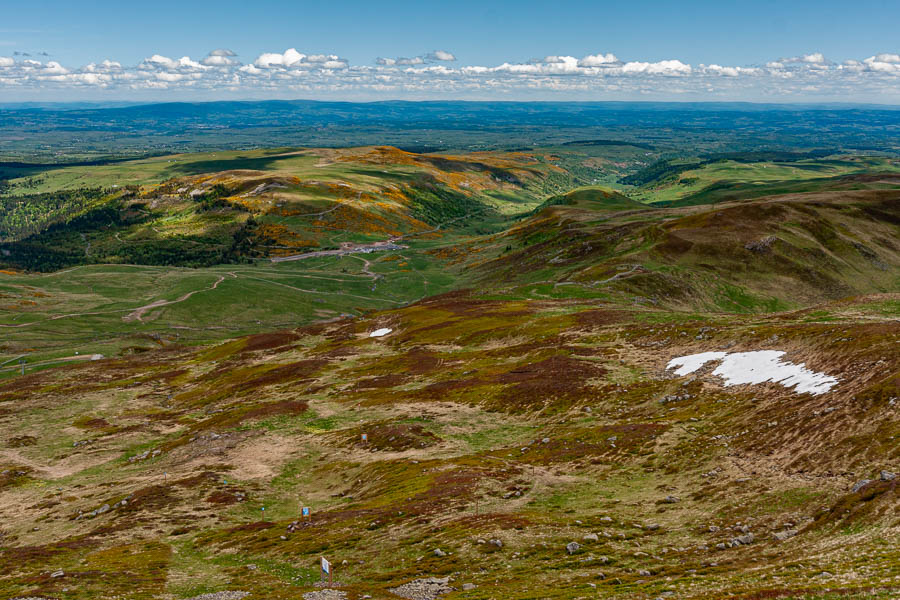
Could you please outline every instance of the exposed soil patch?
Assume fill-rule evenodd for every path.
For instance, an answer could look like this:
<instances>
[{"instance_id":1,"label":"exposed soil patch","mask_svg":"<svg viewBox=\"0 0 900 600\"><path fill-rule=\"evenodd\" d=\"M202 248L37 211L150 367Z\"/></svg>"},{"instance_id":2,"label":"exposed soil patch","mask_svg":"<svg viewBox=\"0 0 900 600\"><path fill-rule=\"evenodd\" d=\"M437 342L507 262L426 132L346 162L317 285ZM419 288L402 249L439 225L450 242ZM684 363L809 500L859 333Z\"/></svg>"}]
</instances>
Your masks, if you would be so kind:
<instances>
[{"instance_id":1,"label":"exposed soil patch","mask_svg":"<svg viewBox=\"0 0 900 600\"><path fill-rule=\"evenodd\" d=\"M28 446L32 446L37 444L37 438L33 436L25 435L9 438L7 441L7 447L12 448L16 448Z\"/></svg>"},{"instance_id":2,"label":"exposed soil patch","mask_svg":"<svg viewBox=\"0 0 900 600\"><path fill-rule=\"evenodd\" d=\"M281 348L289 345L301 339L301 336L292 332L273 332L267 333L252 335L247 338L242 351L248 352Z\"/></svg>"}]
</instances>

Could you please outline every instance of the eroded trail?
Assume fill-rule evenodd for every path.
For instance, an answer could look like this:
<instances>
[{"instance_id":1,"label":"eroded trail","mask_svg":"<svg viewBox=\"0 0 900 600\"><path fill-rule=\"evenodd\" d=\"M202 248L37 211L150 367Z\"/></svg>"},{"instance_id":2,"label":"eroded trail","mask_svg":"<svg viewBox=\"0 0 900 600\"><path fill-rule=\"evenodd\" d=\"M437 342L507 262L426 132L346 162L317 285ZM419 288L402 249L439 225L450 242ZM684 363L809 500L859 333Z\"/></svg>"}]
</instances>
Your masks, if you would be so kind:
<instances>
[{"instance_id":1,"label":"eroded trail","mask_svg":"<svg viewBox=\"0 0 900 600\"><path fill-rule=\"evenodd\" d=\"M179 303L184 301L196 294L201 292L214 290L225 280L225 276L220 276L216 282L211 287L189 292L174 300L158 300L135 309L127 315L123 316L122 320L126 322L138 321L142 322L144 314L153 309ZM229 273L233 277L237 277L233 274Z\"/></svg>"}]
</instances>

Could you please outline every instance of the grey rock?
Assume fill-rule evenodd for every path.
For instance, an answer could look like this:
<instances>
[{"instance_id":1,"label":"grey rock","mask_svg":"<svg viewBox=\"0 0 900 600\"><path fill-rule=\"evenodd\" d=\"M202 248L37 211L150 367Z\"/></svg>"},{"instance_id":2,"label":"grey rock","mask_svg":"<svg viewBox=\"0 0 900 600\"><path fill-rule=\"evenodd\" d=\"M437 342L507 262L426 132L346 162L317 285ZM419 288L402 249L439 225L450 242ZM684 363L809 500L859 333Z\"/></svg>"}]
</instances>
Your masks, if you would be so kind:
<instances>
[{"instance_id":1,"label":"grey rock","mask_svg":"<svg viewBox=\"0 0 900 600\"><path fill-rule=\"evenodd\" d=\"M654 523L652 524L648 524L643 528L649 531L654 531L659 530L661 526L659 524Z\"/></svg>"},{"instance_id":2,"label":"grey rock","mask_svg":"<svg viewBox=\"0 0 900 600\"><path fill-rule=\"evenodd\" d=\"M885 481L890 481L894 480L898 475L895 473L884 470L880 471L880 480Z\"/></svg>"},{"instance_id":3,"label":"grey rock","mask_svg":"<svg viewBox=\"0 0 900 600\"><path fill-rule=\"evenodd\" d=\"M748 533L738 537L733 540L739 543L739 544L746 545L752 544L754 541L754 537L752 533Z\"/></svg>"},{"instance_id":4,"label":"grey rock","mask_svg":"<svg viewBox=\"0 0 900 600\"><path fill-rule=\"evenodd\" d=\"M221 591L223 592L208 593L193 597L187 600L240 600L249 595L249 592L235 591Z\"/></svg>"},{"instance_id":5,"label":"grey rock","mask_svg":"<svg viewBox=\"0 0 900 600\"><path fill-rule=\"evenodd\" d=\"M862 488L872 482L873 481L868 479L864 479L860 481L859 481L855 484L853 486L851 490L851 493L855 493L857 492Z\"/></svg>"},{"instance_id":6,"label":"grey rock","mask_svg":"<svg viewBox=\"0 0 900 600\"><path fill-rule=\"evenodd\" d=\"M464 583L461 588L465 591L469 591L473 590L477 588L477 585L472 583Z\"/></svg>"},{"instance_id":7,"label":"grey rock","mask_svg":"<svg viewBox=\"0 0 900 600\"><path fill-rule=\"evenodd\" d=\"M638 573L641 576L651 576L651 572L647 570L639 570Z\"/></svg>"},{"instance_id":8,"label":"grey rock","mask_svg":"<svg viewBox=\"0 0 900 600\"><path fill-rule=\"evenodd\" d=\"M434 552L433 552L436 557L445 557L446 555L446 553L445 552L438 548L439 549L435 549Z\"/></svg>"},{"instance_id":9,"label":"grey rock","mask_svg":"<svg viewBox=\"0 0 900 600\"><path fill-rule=\"evenodd\" d=\"M579 551L581 547L578 543L573 541L573 542L568 543L566 546L566 550L570 555L574 554Z\"/></svg>"},{"instance_id":10,"label":"grey rock","mask_svg":"<svg viewBox=\"0 0 900 600\"><path fill-rule=\"evenodd\" d=\"M774 533L773 536L777 541L783 541L795 536L798 534L798 531L794 529L789 529Z\"/></svg>"},{"instance_id":11,"label":"grey rock","mask_svg":"<svg viewBox=\"0 0 900 600\"><path fill-rule=\"evenodd\" d=\"M56 578L63 577L65 574L63 570L59 570L52 572L50 575L51 578Z\"/></svg>"},{"instance_id":12,"label":"grey rock","mask_svg":"<svg viewBox=\"0 0 900 600\"><path fill-rule=\"evenodd\" d=\"M680 502L680 498L677 497L672 495L668 495L670 496L666 496L663 500L664 503L672 504Z\"/></svg>"},{"instance_id":13,"label":"grey rock","mask_svg":"<svg viewBox=\"0 0 900 600\"><path fill-rule=\"evenodd\" d=\"M503 544L502 540L498 539L490 539L488 543L498 548L502 548Z\"/></svg>"},{"instance_id":14,"label":"grey rock","mask_svg":"<svg viewBox=\"0 0 900 600\"><path fill-rule=\"evenodd\" d=\"M305 600L346 600L348 597L346 592L334 589L325 589L304 593L302 597Z\"/></svg>"},{"instance_id":15,"label":"grey rock","mask_svg":"<svg viewBox=\"0 0 900 600\"><path fill-rule=\"evenodd\" d=\"M427 578L413 581L388 590L395 595L412 600L435 600L442 595L452 592L454 589L449 584L449 578Z\"/></svg>"},{"instance_id":16,"label":"grey rock","mask_svg":"<svg viewBox=\"0 0 900 600\"><path fill-rule=\"evenodd\" d=\"M583 536L583 540L586 541L591 541L595 542L599 540L599 536L595 533L588 533Z\"/></svg>"}]
</instances>

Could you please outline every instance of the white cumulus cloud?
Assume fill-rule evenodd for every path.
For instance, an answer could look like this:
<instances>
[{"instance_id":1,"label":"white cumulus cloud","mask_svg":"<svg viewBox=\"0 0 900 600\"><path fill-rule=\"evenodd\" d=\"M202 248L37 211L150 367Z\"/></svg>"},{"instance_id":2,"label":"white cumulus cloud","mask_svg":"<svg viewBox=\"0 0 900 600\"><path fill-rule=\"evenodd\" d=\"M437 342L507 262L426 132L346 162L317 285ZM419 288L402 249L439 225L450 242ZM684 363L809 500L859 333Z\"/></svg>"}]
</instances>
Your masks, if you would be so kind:
<instances>
[{"instance_id":1,"label":"white cumulus cloud","mask_svg":"<svg viewBox=\"0 0 900 600\"><path fill-rule=\"evenodd\" d=\"M435 50L428 54L424 57L428 60L437 61L443 61L452 62L457 60L454 54L443 50Z\"/></svg>"},{"instance_id":2,"label":"white cumulus cloud","mask_svg":"<svg viewBox=\"0 0 900 600\"><path fill-rule=\"evenodd\" d=\"M62 59L43 62L26 56L0 57L0 98L5 90L31 90L32 96L54 97L57 90L95 88L99 99L115 94L123 98L142 90L166 90L165 99L180 91L208 98L252 96L259 97L400 98L571 98L596 100L631 98L749 99L776 101L849 99L900 103L900 55L888 52L832 62L819 52L764 62L759 66L719 63L692 65L675 58L653 61L600 52L579 58L561 53L521 62L460 64L448 50L437 50L414 57L378 58L373 65L351 65L338 54L302 52L293 47L281 52L262 52L248 64L242 64L230 49L219 48L198 59L154 54L135 64L123 64L112 59L75 67Z\"/></svg>"},{"instance_id":3,"label":"white cumulus cloud","mask_svg":"<svg viewBox=\"0 0 900 600\"><path fill-rule=\"evenodd\" d=\"M619 59L614 54L610 53L605 54L599 53L598 54L585 56L579 62L579 66L584 67L596 67L619 63Z\"/></svg>"}]
</instances>

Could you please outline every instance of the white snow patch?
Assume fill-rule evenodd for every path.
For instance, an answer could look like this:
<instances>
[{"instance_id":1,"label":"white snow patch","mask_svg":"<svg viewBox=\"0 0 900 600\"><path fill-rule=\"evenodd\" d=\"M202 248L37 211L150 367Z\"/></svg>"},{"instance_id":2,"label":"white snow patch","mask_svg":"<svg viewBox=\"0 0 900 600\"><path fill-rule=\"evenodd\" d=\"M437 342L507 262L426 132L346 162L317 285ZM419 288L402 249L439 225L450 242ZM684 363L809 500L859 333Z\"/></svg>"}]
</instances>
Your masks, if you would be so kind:
<instances>
[{"instance_id":1,"label":"white snow patch","mask_svg":"<svg viewBox=\"0 0 900 600\"><path fill-rule=\"evenodd\" d=\"M724 378L726 386L749 384L757 384L770 381L779 383L786 387L793 387L795 392L818 395L828 391L839 382L836 378L807 369L804 363L796 364L780 359L786 352L767 350L735 353L717 352L709 352L673 358L667 365L667 369L676 368L675 374L681 376L695 372L710 361L722 361L712 374Z\"/></svg>"},{"instance_id":2,"label":"white snow patch","mask_svg":"<svg viewBox=\"0 0 900 600\"><path fill-rule=\"evenodd\" d=\"M381 337L386 335L392 332L392 328L380 328L370 333L369 337Z\"/></svg>"},{"instance_id":3,"label":"white snow patch","mask_svg":"<svg viewBox=\"0 0 900 600\"><path fill-rule=\"evenodd\" d=\"M675 358L668 363L667 369L678 367L674 374L681 376L689 374L699 369L709 361L713 361L720 360L729 354L725 352L707 352Z\"/></svg>"}]
</instances>

